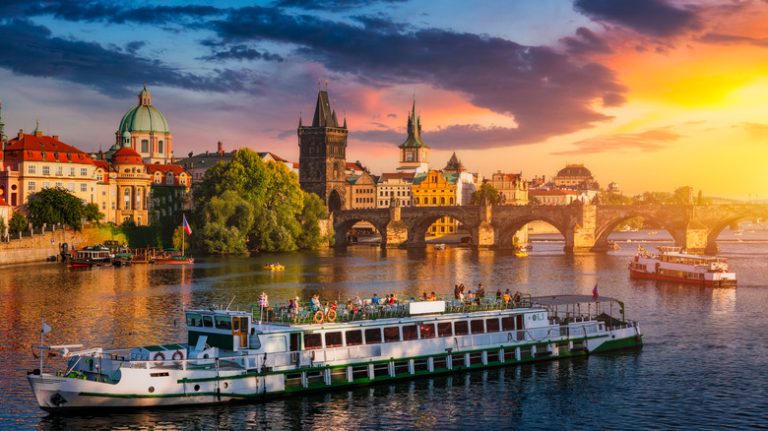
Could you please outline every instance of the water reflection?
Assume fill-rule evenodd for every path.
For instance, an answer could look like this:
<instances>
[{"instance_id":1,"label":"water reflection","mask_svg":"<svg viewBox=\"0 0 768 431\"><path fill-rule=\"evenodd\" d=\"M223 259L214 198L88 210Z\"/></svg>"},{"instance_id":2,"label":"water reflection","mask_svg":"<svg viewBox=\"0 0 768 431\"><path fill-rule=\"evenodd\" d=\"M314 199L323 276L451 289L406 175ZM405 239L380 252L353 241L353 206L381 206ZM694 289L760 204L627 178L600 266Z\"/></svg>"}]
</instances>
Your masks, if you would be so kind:
<instances>
[{"instance_id":1,"label":"water reflection","mask_svg":"<svg viewBox=\"0 0 768 431\"><path fill-rule=\"evenodd\" d=\"M631 253L566 255L554 244L522 260L508 253L455 248L439 251L430 249L382 250L372 247L352 247L345 251L202 259L192 267L141 266L72 271L57 264L48 264L0 268L0 371L0 385L0 428L77 429L87 427L97 429L303 429L307 428L362 429L449 429L518 427L548 429L567 423L573 428L631 428L646 419L666 428L748 424L763 413L738 393L766 394L758 376L768 365L768 347L756 341L755 336L768 322L763 309L768 305L766 246L750 244L727 244L722 247L739 277L738 289L716 289L629 279L625 268ZM183 340L182 308L234 302L233 309L255 303L263 290L269 294L273 306L297 295L307 298L317 291L324 300L393 293L412 297L426 291L450 296L456 282L473 289L482 281L489 295L508 288L540 295L563 293L589 294L597 282L601 294L625 300L628 317L640 320L645 333L646 348L639 354L594 356L587 359L502 369L253 404L79 417L47 417L35 405L23 373L37 366L29 347L36 342L42 316L55 329L46 337L49 343L72 343L121 347ZM263 264L279 260L287 268L282 274L263 270ZM716 401L721 416L713 418L707 404ZM745 412L742 418L728 412Z\"/></svg>"}]
</instances>

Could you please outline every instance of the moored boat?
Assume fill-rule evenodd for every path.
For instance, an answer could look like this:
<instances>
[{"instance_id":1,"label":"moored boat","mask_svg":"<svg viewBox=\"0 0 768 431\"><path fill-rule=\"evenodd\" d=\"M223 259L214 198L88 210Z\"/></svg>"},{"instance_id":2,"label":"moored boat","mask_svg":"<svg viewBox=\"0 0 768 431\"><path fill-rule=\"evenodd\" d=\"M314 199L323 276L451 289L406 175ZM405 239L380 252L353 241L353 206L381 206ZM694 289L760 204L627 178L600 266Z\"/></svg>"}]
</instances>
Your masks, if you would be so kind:
<instances>
[{"instance_id":1,"label":"moored boat","mask_svg":"<svg viewBox=\"0 0 768 431\"><path fill-rule=\"evenodd\" d=\"M651 254L641 248L629 264L630 277L635 278L677 282L717 287L735 287L737 283L736 274L728 269L727 259L721 257L707 256L686 253L679 247L669 247L663 246L658 248L659 254Z\"/></svg>"},{"instance_id":2,"label":"moored boat","mask_svg":"<svg viewBox=\"0 0 768 431\"><path fill-rule=\"evenodd\" d=\"M75 268L80 268L105 265L110 264L112 257L109 249L100 245L95 246L91 246L78 250L73 250L70 258L68 261L69 266Z\"/></svg>"},{"instance_id":3,"label":"moored boat","mask_svg":"<svg viewBox=\"0 0 768 431\"><path fill-rule=\"evenodd\" d=\"M173 248L166 249L155 257L153 262L157 264L166 264L179 265L190 264L194 263L194 259L190 256L186 256L183 252L177 249Z\"/></svg>"},{"instance_id":4,"label":"moored boat","mask_svg":"<svg viewBox=\"0 0 768 431\"><path fill-rule=\"evenodd\" d=\"M106 409L222 403L359 385L576 356L642 346L642 337L638 323L625 319L623 303L612 298L577 295L538 297L515 295L516 301L499 301L494 299L470 305L457 301L418 301L384 305L368 305L315 310L286 307L275 310L257 306L250 311L203 309L186 311L187 343L146 346L126 350L82 349L81 345L43 346L41 334L40 349L61 349L68 363L57 372L46 372L41 368L28 373L28 379L40 408L53 412L77 409Z\"/></svg>"}]
</instances>

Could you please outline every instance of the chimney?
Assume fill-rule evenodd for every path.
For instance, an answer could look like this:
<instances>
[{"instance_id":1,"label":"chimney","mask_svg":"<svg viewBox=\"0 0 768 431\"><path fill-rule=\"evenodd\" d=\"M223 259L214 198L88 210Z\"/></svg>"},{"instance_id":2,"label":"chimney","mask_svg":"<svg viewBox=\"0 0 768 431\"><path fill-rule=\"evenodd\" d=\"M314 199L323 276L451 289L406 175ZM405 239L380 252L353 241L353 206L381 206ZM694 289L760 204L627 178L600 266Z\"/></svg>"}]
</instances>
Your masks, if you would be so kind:
<instances>
[{"instance_id":1,"label":"chimney","mask_svg":"<svg viewBox=\"0 0 768 431\"><path fill-rule=\"evenodd\" d=\"M59 140L59 136L57 135L52 135L52 139L55 141L58 141Z\"/></svg>"},{"instance_id":2,"label":"chimney","mask_svg":"<svg viewBox=\"0 0 768 431\"><path fill-rule=\"evenodd\" d=\"M223 150L223 143L220 141L218 141L217 147L217 151L219 155L223 155L224 151Z\"/></svg>"},{"instance_id":3,"label":"chimney","mask_svg":"<svg viewBox=\"0 0 768 431\"><path fill-rule=\"evenodd\" d=\"M23 130L24 129L19 129L19 131L17 137L18 139L22 139L24 135Z\"/></svg>"}]
</instances>

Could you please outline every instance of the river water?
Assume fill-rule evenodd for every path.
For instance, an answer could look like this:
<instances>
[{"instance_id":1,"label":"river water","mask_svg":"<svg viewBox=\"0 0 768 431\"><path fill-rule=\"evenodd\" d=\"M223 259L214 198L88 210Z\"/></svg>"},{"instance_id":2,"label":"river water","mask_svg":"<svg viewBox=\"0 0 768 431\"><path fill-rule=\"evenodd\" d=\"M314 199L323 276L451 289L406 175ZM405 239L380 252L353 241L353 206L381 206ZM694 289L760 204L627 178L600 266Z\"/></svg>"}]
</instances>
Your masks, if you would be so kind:
<instances>
[{"instance_id":1,"label":"river water","mask_svg":"<svg viewBox=\"0 0 768 431\"><path fill-rule=\"evenodd\" d=\"M529 258L520 259L506 253L455 248L444 250L386 250L361 245L347 250L231 258L202 258L190 268L139 265L128 268L98 268L78 272L53 263L0 268L0 429L181 429L376 429L710 429L766 427L768 414L768 345L764 331L768 328L768 233L722 242L719 247L739 276L739 288L722 289L702 288L663 282L629 280L626 266L638 242L622 243L622 249L605 254L563 255L561 242L537 243ZM25 378L26 371L38 367L29 346L38 340L41 316L53 328L45 342L125 347L184 340L182 308L233 302L233 309L255 303L261 291L267 292L273 305L296 295L306 298L317 291L323 299L391 294L414 296L428 290L449 296L458 281L472 288L482 281L489 293L508 288L538 295L568 293L589 294L597 283L601 294L625 300L628 319L640 320L646 346L640 351L622 352L577 359L482 371L240 405L156 410L98 415L50 416L38 409ZM262 271L262 265L275 259L286 265L284 274ZM617 239L637 238L648 233L625 233ZM648 237L656 241L666 238L661 233Z\"/></svg>"}]
</instances>

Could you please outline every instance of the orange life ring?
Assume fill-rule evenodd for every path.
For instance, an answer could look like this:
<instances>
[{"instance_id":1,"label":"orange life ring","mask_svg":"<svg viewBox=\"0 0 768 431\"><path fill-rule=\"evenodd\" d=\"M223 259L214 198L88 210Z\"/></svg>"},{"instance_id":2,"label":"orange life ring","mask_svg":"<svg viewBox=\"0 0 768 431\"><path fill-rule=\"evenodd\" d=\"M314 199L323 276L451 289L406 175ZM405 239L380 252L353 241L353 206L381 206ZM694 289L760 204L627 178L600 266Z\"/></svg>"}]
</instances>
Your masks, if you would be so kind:
<instances>
[{"instance_id":1,"label":"orange life ring","mask_svg":"<svg viewBox=\"0 0 768 431\"><path fill-rule=\"evenodd\" d=\"M336 320L337 314L335 310L332 309L327 313L326 318L329 322L333 322Z\"/></svg>"},{"instance_id":2,"label":"orange life ring","mask_svg":"<svg viewBox=\"0 0 768 431\"><path fill-rule=\"evenodd\" d=\"M185 357L184 356L181 350L176 350L178 351L175 351L172 357L172 358L174 361L181 360Z\"/></svg>"},{"instance_id":3,"label":"orange life ring","mask_svg":"<svg viewBox=\"0 0 768 431\"><path fill-rule=\"evenodd\" d=\"M324 315L323 311L318 310L315 314L313 318L314 322L317 323L322 323L324 319Z\"/></svg>"},{"instance_id":4,"label":"orange life ring","mask_svg":"<svg viewBox=\"0 0 768 431\"><path fill-rule=\"evenodd\" d=\"M161 352L157 352L153 357L153 361L164 361L165 359L165 357L163 353Z\"/></svg>"}]
</instances>

